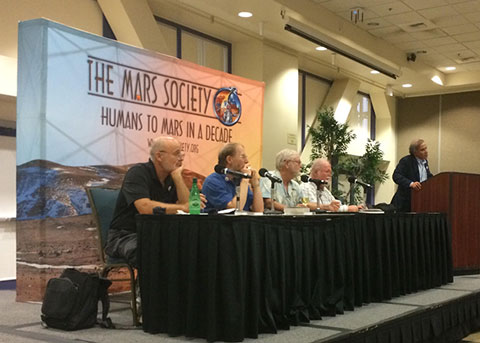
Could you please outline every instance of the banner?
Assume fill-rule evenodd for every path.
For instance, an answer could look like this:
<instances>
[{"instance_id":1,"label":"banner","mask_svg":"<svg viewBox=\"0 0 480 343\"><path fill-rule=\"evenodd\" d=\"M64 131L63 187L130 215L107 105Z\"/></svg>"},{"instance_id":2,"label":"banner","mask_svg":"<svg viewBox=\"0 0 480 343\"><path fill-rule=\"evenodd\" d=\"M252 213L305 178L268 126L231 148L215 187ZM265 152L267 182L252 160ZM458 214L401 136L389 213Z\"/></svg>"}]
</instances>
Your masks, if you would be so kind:
<instances>
[{"instance_id":1,"label":"banner","mask_svg":"<svg viewBox=\"0 0 480 343\"><path fill-rule=\"evenodd\" d=\"M202 180L213 171L219 151L225 143L238 142L244 145L251 164L258 169L261 161L262 127L264 84L201 66L172 57L130 46L42 19L36 19L19 23L17 120L17 229L19 258L17 265L33 268L50 268L55 265L90 265L97 260L94 251L82 261L76 251L84 257L89 245L87 236L94 233L84 230L92 226L91 212L84 187L95 185L120 187L125 172L134 163L148 161L150 141L159 136L172 136L179 140L185 153L184 174L188 185L194 175ZM64 238L51 257L41 247L47 244L49 234ZM71 230L79 230L86 241L71 248ZM31 230L43 232L32 242ZM37 256L31 246L38 246ZM22 284L22 272L17 270ZM33 253L31 259L26 251Z\"/></svg>"}]
</instances>

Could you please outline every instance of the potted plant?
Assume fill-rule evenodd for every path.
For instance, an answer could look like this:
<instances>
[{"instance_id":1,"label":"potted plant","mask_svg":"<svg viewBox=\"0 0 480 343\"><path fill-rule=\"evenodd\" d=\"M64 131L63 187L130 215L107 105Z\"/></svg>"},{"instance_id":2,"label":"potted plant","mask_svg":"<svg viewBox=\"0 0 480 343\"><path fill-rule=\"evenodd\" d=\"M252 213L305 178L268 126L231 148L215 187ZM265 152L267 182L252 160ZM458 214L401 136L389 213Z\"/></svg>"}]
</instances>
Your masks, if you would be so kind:
<instances>
[{"instance_id":1,"label":"potted plant","mask_svg":"<svg viewBox=\"0 0 480 343\"><path fill-rule=\"evenodd\" d=\"M346 155L346 151L349 144L356 136L350 128L347 123L341 124L334 118L334 112L332 107L323 107L317 111L317 119L314 127L309 127L309 134L311 135L312 149L310 159L310 163L307 167L311 167L311 162L317 158L327 158L330 162L332 166L332 193L337 199L341 194L338 189L338 164L341 157Z\"/></svg>"}]
</instances>

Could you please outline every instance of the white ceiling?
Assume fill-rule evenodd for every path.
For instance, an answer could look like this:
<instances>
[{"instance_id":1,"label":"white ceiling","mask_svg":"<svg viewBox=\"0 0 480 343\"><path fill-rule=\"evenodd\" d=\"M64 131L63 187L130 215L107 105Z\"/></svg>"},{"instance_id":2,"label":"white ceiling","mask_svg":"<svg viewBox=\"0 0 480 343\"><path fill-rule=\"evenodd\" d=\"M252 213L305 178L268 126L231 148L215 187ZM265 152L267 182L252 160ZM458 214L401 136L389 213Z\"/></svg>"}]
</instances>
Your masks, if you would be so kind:
<instances>
[{"instance_id":1,"label":"white ceiling","mask_svg":"<svg viewBox=\"0 0 480 343\"><path fill-rule=\"evenodd\" d=\"M243 0L237 1L211 0L149 0L151 4L158 5L166 1L211 18L211 22L222 23L231 30L226 29L223 38L228 39L232 37L232 28L284 46L300 55L300 59L319 62L325 70L325 77L355 76L363 82L363 88L392 86L398 96L409 96L444 93L480 89L480 0ZM280 15L282 11L293 18L316 29L328 32L339 40L373 56L390 61L401 69L401 76L395 80L386 76L370 74L370 69L337 55L332 66L332 52L316 52L314 44L284 30L286 19ZM351 21L351 11L355 8L360 8L363 13L363 21L355 24ZM429 79L436 73L445 79L445 86L439 86ZM253 17L246 19L238 18L237 13L242 10L252 11ZM407 61L407 53L413 53L417 56L415 62ZM401 88L403 83L413 83L413 88ZM445 71L446 66L456 66L456 71ZM188 19L183 15L181 23L188 26ZM170 13L171 18L176 20L175 15Z\"/></svg>"}]
</instances>

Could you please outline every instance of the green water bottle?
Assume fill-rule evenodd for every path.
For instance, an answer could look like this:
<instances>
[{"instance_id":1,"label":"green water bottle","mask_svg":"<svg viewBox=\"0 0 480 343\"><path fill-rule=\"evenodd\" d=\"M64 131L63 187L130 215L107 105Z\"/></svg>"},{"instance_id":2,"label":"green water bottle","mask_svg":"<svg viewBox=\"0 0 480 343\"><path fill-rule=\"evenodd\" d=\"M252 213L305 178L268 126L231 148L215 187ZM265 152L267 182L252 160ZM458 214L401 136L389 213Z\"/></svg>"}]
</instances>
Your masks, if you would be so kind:
<instances>
[{"instance_id":1,"label":"green water bottle","mask_svg":"<svg viewBox=\"0 0 480 343\"><path fill-rule=\"evenodd\" d=\"M199 190L197 184L197 178L193 178L192 187L190 191L189 200L189 210L190 214L200 214L201 208L201 203Z\"/></svg>"}]
</instances>

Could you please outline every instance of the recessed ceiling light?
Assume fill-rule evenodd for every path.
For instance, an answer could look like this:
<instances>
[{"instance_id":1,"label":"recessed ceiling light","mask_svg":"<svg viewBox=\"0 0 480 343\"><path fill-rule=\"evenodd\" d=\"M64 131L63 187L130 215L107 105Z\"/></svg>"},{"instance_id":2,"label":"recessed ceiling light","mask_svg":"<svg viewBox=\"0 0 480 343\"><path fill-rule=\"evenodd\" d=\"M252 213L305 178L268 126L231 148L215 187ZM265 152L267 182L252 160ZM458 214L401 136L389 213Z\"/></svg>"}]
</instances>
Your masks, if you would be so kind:
<instances>
[{"instance_id":1,"label":"recessed ceiling light","mask_svg":"<svg viewBox=\"0 0 480 343\"><path fill-rule=\"evenodd\" d=\"M447 66L449 67L445 67L445 70L450 71L456 70L456 67L452 66Z\"/></svg>"},{"instance_id":2,"label":"recessed ceiling light","mask_svg":"<svg viewBox=\"0 0 480 343\"><path fill-rule=\"evenodd\" d=\"M408 88L412 87L412 84L408 83L404 83L406 84L402 84L403 89L404 88Z\"/></svg>"},{"instance_id":3,"label":"recessed ceiling light","mask_svg":"<svg viewBox=\"0 0 480 343\"><path fill-rule=\"evenodd\" d=\"M371 70L370 73L373 74L378 74L381 73L377 70Z\"/></svg>"},{"instance_id":4,"label":"recessed ceiling light","mask_svg":"<svg viewBox=\"0 0 480 343\"><path fill-rule=\"evenodd\" d=\"M328 49L322 46L317 46L315 49L319 51L324 51Z\"/></svg>"},{"instance_id":5,"label":"recessed ceiling light","mask_svg":"<svg viewBox=\"0 0 480 343\"><path fill-rule=\"evenodd\" d=\"M439 77L441 76L436 75L432 77L431 80L435 83L439 85L443 86L443 80Z\"/></svg>"},{"instance_id":6,"label":"recessed ceiling light","mask_svg":"<svg viewBox=\"0 0 480 343\"><path fill-rule=\"evenodd\" d=\"M238 14L239 17L246 18L252 17L254 15L250 12L244 11L240 12Z\"/></svg>"}]
</instances>

